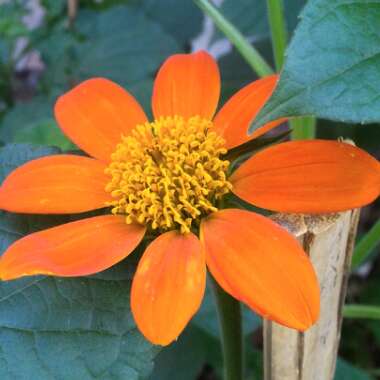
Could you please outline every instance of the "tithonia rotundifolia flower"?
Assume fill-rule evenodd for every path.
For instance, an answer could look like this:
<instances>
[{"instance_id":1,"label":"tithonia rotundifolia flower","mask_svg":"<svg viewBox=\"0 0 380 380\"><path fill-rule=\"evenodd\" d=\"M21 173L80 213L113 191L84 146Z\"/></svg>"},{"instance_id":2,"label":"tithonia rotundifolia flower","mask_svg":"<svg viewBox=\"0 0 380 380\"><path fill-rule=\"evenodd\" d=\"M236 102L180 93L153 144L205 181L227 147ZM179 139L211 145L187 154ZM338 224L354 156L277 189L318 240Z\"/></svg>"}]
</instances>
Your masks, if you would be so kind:
<instances>
[{"instance_id":1,"label":"tithonia rotundifolia flower","mask_svg":"<svg viewBox=\"0 0 380 380\"><path fill-rule=\"evenodd\" d=\"M311 263L295 238L268 218L253 212L231 208L223 209L223 199L230 191L248 203L273 211L299 213L327 213L356 208L369 203L380 194L380 164L363 150L342 142L316 140L283 143L266 148L255 154L233 171L228 160L228 152L278 126L282 119L259 128L251 137L247 133L248 126L272 94L278 78L274 75L253 82L239 91L216 113L220 91L220 78L217 64L210 55L202 51L192 54L173 55L165 61L155 79L152 100L153 121L149 121L143 110L134 97L121 87L107 79L97 78L86 80L59 98L55 106L55 116L61 129L87 156L64 154L45 157L31 161L14 170L5 180L0 189L0 208L11 212L39 214L70 214L102 209L108 214L83 219L31 234L17 241L8 248L0 260L0 276L4 281L39 274L59 276L86 276L102 271L126 258L141 242L145 234L155 237L148 245L138 264L131 289L131 307L137 325L145 337L155 344L166 345L176 339L200 306L205 291L206 268L225 291L264 317L302 332L315 323L319 314L319 285Z\"/></svg>"}]
</instances>

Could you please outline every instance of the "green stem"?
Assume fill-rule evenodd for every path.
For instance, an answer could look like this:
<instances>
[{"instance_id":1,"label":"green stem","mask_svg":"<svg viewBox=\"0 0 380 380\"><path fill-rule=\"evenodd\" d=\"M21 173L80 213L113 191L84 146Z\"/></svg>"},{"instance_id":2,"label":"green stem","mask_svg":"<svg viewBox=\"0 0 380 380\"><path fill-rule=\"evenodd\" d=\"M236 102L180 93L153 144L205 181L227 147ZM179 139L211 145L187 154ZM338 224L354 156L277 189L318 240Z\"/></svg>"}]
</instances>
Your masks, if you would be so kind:
<instances>
[{"instance_id":1,"label":"green stem","mask_svg":"<svg viewBox=\"0 0 380 380\"><path fill-rule=\"evenodd\" d=\"M298 118L290 119L291 137L292 140L301 140L314 139L316 134L316 119L313 117L302 117Z\"/></svg>"},{"instance_id":2,"label":"green stem","mask_svg":"<svg viewBox=\"0 0 380 380\"><path fill-rule=\"evenodd\" d=\"M193 0L196 5L208 16L213 20L215 24L237 49L245 60L260 77L272 74L273 70L270 66L260 54L245 38L235 26L231 23L220 13L218 9L207 0Z\"/></svg>"},{"instance_id":3,"label":"green stem","mask_svg":"<svg viewBox=\"0 0 380 380\"><path fill-rule=\"evenodd\" d=\"M285 57L285 52L287 45L288 34L285 20L283 0L267 0L268 17L271 31L273 51L276 65L276 70L279 72L282 68ZM316 132L316 120L312 117L304 117L290 120L291 134L291 140L302 140L315 138Z\"/></svg>"},{"instance_id":4,"label":"green stem","mask_svg":"<svg viewBox=\"0 0 380 380\"><path fill-rule=\"evenodd\" d=\"M356 246L354 252L352 262L352 269L356 269L365 261L375 248L379 245L380 241L380 218L372 227L360 240Z\"/></svg>"},{"instance_id":5,"label":"green stem","mask_svg":"<svg viewBox=\"0 0 380 380\"><path fill-rule=\"evenodd\" d=\"M287 44L288 34L284 15L284 11L283 0L267 0L268 15L271 32L273 50L275 61L277 71L280 71L283 65Z\"/></svg>"},{"instance_id":6,"label":"green stem","mask_svg":"<svg viewBox=\"0 0 380 380\"><path fill-rule=\"evenodd\" d=\"M211 282L217 310L222 340L223 355L224 361L224 380L243 380L243 370L244 366L243 359L243 342L241 310L240 303L229 295L220 287L212 277Z\"/></svg>"},{"instance_id":7,"label":"green stem","mask_svg":"<svg viewBox=\"0 0 380 380\"><path fill-rule=\"evenodd\" d=\"M362 319L372 319L379 320L380 318L380 307L378 306L365 305L361 305L351 304L353 305L348 305L344 306L343 312L343 316L347 318Z\"/></svg>"}]
</instances>

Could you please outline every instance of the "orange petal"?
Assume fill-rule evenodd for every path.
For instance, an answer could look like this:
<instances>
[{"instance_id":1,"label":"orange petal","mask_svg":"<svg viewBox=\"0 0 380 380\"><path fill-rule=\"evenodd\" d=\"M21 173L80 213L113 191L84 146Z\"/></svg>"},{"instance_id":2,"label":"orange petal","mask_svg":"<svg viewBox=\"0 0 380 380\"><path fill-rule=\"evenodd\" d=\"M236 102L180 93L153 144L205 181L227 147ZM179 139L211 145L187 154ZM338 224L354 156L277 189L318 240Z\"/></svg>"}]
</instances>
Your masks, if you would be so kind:
<instances>
[{"instance_id":1,"label":"orange petal","mask_svg":"<svg viewBox=\"0 0 380 380\"><path fill-rule=\"evenodd\" d=\"M208 267L213 276L224 289L233 296L244 303L264 317L289 327L303 331L309 327L317 320L319 313L319 288L317 279L311 263L299 244L296 240L282 228L267 218L251 212L234 209L228 209L216 212L202 222L201 227L201 241L204 247Z\"/></svg>"},{"instance_id":2,"label":"orange petal","mask_svg":"<svg viewBox=\"0 0 380 380\"><path fill-rule=\"evenodd\" d=\"M287 119L280 119L269 123L256 130L252 135L248 135L248 130L249 126L270 97L275 89L278 79L278 75L271 75L253 82L244 87L231 97L225 104L217 114L214 120L215 129L226 141L226 147L229 149L244 143L265 133L284 122Z\"/></svg>"},{"instance_id":3,"label":"orange petal","mask_svg":"<svg viewBox=\"0 0 380 380\"><path fill-rule=\"evenodd\" d=\"M104 174L105 165L99 161L86 157L71 155L57 155L45 157L30 161L13 171L5 180L0 188L0 208L12 212L44 214L55 214L78 213L105 207L105 202L110 200L110 195L105 192L105 187L110 178Z\"/></svg>"},{"instance_id":4,"label":"orange petal","mask_svg":"<svg viewBox=\"0 0 380 380\"><path fill-rule=\"evenodd\" d=\"M260 207L281 212L320 213L336 212L363 206L377 198L380 192L380 163L364 151L354 146L345 143L333 141L313 140L315 141L298 141L283 143L263 150L244 163L230 178L233 185L233 192L244 200Z\"/></svg>"},{"instance_id":5,"label":"orange petal","mask_svg":"<svg viewBox=\"0 0 380 380\"><path fill-rule=\"evenodd\" d=\"M102 78L93 78L83 82L62 96L58 98L55 107L55 114L58 124L66 135L79 147L92 156L101 160L108 161L116 146L121 140L121 136L129 134L132 129L138 124L144 123L148 120L143 110L134 98L126 91L121 87L109 80Z\"/></svg>"},{"instance_id":6,"label":"orange petal","mask_svg":"<svg viewBox=\"0 0 380 380\"><path fill-rule=\"evenodd\" d=\"M93 274L104 270L121 261L132 252L144 236L145 228L138 225L127 225L123 216L106 215L76 221L29 235L17 241L8 248L0 260L0 279L5 280L11 280L24 276L41 274L61 276L83 276Z\"/></svg>"},{"instance_id":7,"label":"orange petal","mask_svg":"<svg viewBox=\"0 0 380 380\"><path fill-rule=\"evenodd\" d=\"M200 306L205 291L206 271L205 261L200 242L194 234L181 235L173 230L160 236L149 245L140 261L133 281L131 293L131 307L136 322L143 335L154 344L167 345L177 338Z\"/></svg>"},{"instance_id":8,"label":"orange petal","mask_svg":"<svg viewBox=\"0 0 380 380\"><path fill-rule=\"evenodd\" d=\"M178 115L186 118L197 115L208 119L212 118L215 112L219 98L220 92L220 78L218 66L212 57L204 51L191 54L179 54L171 56L164 62L157 75L154 85L152 101L152 107L155 118L162 116L171 116Z\"/></svg>"}]
</instances>

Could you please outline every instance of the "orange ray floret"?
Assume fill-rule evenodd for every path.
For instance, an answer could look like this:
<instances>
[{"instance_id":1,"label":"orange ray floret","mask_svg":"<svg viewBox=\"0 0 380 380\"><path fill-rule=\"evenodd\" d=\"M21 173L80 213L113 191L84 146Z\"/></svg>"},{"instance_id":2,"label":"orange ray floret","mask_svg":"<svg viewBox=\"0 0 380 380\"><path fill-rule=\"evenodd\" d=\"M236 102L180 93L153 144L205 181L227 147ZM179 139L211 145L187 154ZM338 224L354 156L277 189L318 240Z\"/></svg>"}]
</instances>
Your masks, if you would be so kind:
<instances>
[{"instance_id":1,"label":"orange ray floret","mask_svg":"<svg viewBox=\"0 0 380 380\"><path fill-rule=\"evenodd\" d=\"M153 343L165 345L176 339L200 306L205 288L206 266L224 290L263 316L289 327L303 331L317 321L319 310L319 286L311 263L294 237L265 217L243 210L219 210L223 196L231 191L252 204L273 210L297 212L331 212L362 206L376 198L380 191L380 163L358 148L343 143L324 141L290 142L263 150L245 162L229 177L228 149L239 145L277 126L281 120L265 125L249 137L246 132L249 125L271 95L277 83L277 76L271 76L249 84L230 99L213 120L220 92L220 81L217 63L205 52L171 56L159 70L154 86L152 105L155 121L148 122L144 112L133 97L119 86L103 78L86 80L58 99L54 110L58 123L69 138L94 158L66 155L41 158L21 166L9 175L0 188L0 205L3 210L30 213L75 213L107 207L110 214L77 221L26 236L9 247L0 260L0 279L9 280L27 275L44 274L60 276L82 276L102 271L127 257L141 241L146 230L155 238L142 256L133 281L131 298L132 312L142 334Z\"/></svg>"},{"instance_id":2,"label":"orange ray floret","mask_svg":"<svg viewBox=\"0 0 380 380\"><path fill-rule=\"evenodd\" d=\"M109 195L105 190L105 184L108 178L104 172L106 166L99 161L86 157L71 155L58 155L40 158L31 161L14 170L5 180L0 189L0 205L1 209L13 212L44 214L65 214L85 212L105 207L105 203L111 199Z\"/></svg>"},{"instance_id":3,"label":"orange ray floret","mask_svg":"<svg viewBox=\"0 0 380 380\"><path fill-rule=\"evenodd\" d=\"M201 239L206 255L207 265L213 276L226 291L265 317L287 326L303 331L311 326L317 320L319 313L319 289L317 280L310 261L297 240L276 224L267 218L249 211L230 209L216 212L202 222L201 229Z\"/></svg>"},{"instance_id":4,"label":"orange ray floret","mask_svg":"<svg viewBox=\"0 0 380 380\"><path fill-rule=\"evenodd\" d=\"M83 82L70 91L58 98L55 108L55 116L60 127L67 137L92 157L108 162L111 155L120 139L120 135L127 135L138 124L146 122L147 118L143 110L134 97L121 87L109 80L102 78L94 78Z\"/></svg>"},{"instance_id":5,"label":"orange ray floret","mask_svg":"<svg viewBox=\"0 0 380 380\"><path fill-rule=\"evenodd\" d=\"M106 215L76 221L31 234L15 242L3 255L0 261L0 279L9 280L28 275L43 274L62 276L83 276L93 274L105 270L126 257L134 250L144 236L145 228L137 225L125 225L123 217Z\"/></svg>"},{"instance_id":6,"label":"orange ray floret","mask_svg":"<svg viewBox=\"0 0 380 380\"><path fill-rule=\"evenodd\" d=\"M156 344L166 345L176 339L199 307L204 295L206 280L206 264L199 240L193 233L183 235L171 230L163 234L149 245L140 261L133 281L131 293L131 305L133 314L139 328L150 341Z\"/></svg>"},{"instance_id":7,"label":"orange ray floret","mask_svg":"<svg viewBox=\"0 0 380 380\"><path fill-rule=\"evenodd\" d=\"M220 89L220 76L218 66L211 56L203 51L201 51L191 55L183 54L174 55L167 59L159 71L155 80L152 99L152 107L153 113L156 119L162 116L173 116L177 115L186 118L198 115L203 118L212 119L218 104Z\"/></svg>"},{"instance_id":8,"label":"orange ray floret","mask_svg":"<svg viewBox=\"0 0 380 380\"><path fill-rule=\"evenodd\" d=\"M276 86L278 79L278 75L271 75L250 83L240 90L229 99L217 114L214 120L215 130L227 141L226 146L230 149L244 143L265 133L283 123L285 119L276 120L261 127L255 131L252 135L248 135L247 131L249 126L261 109L265 104L272 94Z\"/></svg>"},{"instance_id":9,"label":"orange ray floret","mask_svg":"<svg viewBox=\"0 0 380 380\"><path fill-rule=\"evenodd\" d=\"M371 202L379 196L380 188L380 165L378 161L365 152L347 143L331 141L315 140L313 141L296 141L280 144L261 151L243 164L231 177L234 193L245 200L260 207L280 212L323 213L341 211L363 206Z\"/></svg>"}]
</instances>

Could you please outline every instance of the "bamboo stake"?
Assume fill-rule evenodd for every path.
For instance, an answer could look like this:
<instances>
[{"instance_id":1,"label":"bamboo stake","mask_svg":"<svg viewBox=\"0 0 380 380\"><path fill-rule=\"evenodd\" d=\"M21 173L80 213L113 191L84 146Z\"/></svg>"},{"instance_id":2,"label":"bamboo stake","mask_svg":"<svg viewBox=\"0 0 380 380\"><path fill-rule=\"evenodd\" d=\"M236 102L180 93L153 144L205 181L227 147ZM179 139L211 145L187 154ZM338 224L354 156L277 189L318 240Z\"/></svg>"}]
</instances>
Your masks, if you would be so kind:
<instances>
[{"instance_id":1,"label":"bamboo stake","mask_svg":"<svg viewBox=\"0 0 380 380\"><path fill-rule=\"evenodd\" d=\"M303 334L272 322L264 321L264 380L332 380L334 376L342 321L342 310L345 299L353 249L359 216L359 209L343 213L324 216L276 215L273 219L296 235L311 258L320 283L321 293L321 315L317 324Z\"/></svg>"}]
</instances>

